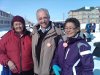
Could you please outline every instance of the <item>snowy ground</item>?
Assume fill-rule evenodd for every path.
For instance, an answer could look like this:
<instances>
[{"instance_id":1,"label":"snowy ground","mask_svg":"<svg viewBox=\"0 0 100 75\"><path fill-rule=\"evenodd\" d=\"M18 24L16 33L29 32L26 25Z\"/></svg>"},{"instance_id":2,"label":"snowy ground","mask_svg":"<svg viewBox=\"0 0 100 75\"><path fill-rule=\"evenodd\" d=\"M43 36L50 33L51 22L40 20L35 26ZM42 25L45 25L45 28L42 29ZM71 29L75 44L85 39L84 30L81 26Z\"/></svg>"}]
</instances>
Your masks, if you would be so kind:
<instances>
[{"instance_id":1,"label":"snowy ground","mask_svg":"<svg viewBox=\"0 0 100 75\"><path fill-rule=\"evenodd\" d=\"M100 58L96 57L94 57L94 75L100 75ZM100 40L100 31L99 33L97 28L96 33L93 33L94 37L96 37L92 40L93 41L88 43L90 44L92 49L91 48L92 53L95 48L93 44L95 42L99 42ZM8 29L1 29L0 32L0 37L6 33ZM0 73L2 70L2 66L0 64ZM0 74L1 75L1 72Z\"/></svg>"},{"instance_id":2,"label":"snowy ground","mask_svg":"<svg viewBox=\"0 0 100 75\"><path fill-rule=\"evenodd\" d=\"M94 57L94 75L100 75L100 58L94 56L93 59ZM89 43L91 46L92 53L94 51L95 47L93 44L95 42L100 42L100 32L96 32L98 33L94 33L92 34L96 37L90 42Z\"/></svg>"}]
</instances>

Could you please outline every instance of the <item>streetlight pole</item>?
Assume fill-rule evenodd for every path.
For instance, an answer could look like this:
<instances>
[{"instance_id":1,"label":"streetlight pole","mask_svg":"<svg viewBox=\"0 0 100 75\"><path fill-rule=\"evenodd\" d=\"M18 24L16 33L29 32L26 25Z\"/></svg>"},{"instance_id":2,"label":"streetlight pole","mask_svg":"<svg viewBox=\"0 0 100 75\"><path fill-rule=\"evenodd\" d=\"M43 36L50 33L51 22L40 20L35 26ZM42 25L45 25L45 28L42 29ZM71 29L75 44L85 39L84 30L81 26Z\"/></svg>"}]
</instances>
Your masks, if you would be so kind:
<instances>
[{"instance_id":1,"label":"streetlight pole","mask_svg":"<svg viewBox=\"0 0 100 75\"><path fill-rule=\"evenodd\" d=\"M63 12L63 22L65 19L65 14Z\"/></svg>"},{"instance_id":2,"label":"streetlight pole","mask_svg":"<svg viewBox=\"0 0 100 75\"><path fill-rule=\"evenodd\" d=\"M100 31L100 14L99 16L99 33Z\"/></svg>"},{"instance_id":3,"label":"streetlight pole","mask_svg":"<svg viewBox=\"0 0 100 75\"><path fill-rule=\"evenodd\" d=\"M89 14L88 12L88 23L90 23L90 19Z\"/></svg>"}]
</instances>

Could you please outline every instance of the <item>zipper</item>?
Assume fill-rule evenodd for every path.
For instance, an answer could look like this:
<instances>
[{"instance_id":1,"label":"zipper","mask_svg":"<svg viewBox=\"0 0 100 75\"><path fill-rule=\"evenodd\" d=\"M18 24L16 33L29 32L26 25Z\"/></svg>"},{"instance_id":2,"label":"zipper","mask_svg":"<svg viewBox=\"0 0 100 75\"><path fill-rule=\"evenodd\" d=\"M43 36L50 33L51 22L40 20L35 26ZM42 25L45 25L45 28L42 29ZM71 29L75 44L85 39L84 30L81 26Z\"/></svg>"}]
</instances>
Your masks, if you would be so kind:
<instances>
[{"instance_id":1,"label":"zipper","mask_svg":"<svg viewBox=\"0 0 100 75\"><path fill-rule=\"evenodd\" d=\"M68 54L70 50L69 47L65 55L65 59L67 59Z\"/></svg>"},{"instance_id":2,"label":"zipper","mask_svg":"<svg viewBox=\"0 0 100 75\"><path fill-rule=\"evenodd\" d=\"M40 38L40 36L38 32L36 32L37 36L38 37L36 41L35 48L35 55L38 66L39 68L39 64L36 56L36 47L38 43L38 39Z\"/></svg>"},{"instance_id":3,"label":"zipper","mask_svg":"<svg viewBox=\"0 0 100 75\"><path fill-rule=\"evenodd\" d=\"M21 40L21 36L20 38L20 74L22 71L22 51Z\"/></svg>"}]
</instances>

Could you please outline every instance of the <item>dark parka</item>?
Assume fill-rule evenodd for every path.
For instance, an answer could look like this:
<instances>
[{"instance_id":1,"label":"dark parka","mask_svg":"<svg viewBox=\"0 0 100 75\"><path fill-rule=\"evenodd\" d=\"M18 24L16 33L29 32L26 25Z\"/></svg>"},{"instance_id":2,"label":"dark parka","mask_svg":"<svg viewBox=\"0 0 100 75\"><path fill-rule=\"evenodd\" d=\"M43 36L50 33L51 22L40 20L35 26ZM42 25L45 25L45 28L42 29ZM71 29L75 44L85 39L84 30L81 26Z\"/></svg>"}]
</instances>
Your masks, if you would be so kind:
<instances>
[{"instance_id":1,"label":"dark parka","mask_svg":"<svg viewBox=\"0 0 100 75\"><path fill-rule=\"evenodd\" d=\"M75 37L71 38L69 38L68 46L66 47L64 47L64 41L61 41L58 46L58 49L56 50L54 58L52 63L54 64L52 65L58 65L61 69L61 75L74 75L72 74L79 75L93 75L93 72L94 64L92 55L90 51L91 49L90 45L83 39L79 36L79 35L78 33Z\"/></svg>"}]
</instances>

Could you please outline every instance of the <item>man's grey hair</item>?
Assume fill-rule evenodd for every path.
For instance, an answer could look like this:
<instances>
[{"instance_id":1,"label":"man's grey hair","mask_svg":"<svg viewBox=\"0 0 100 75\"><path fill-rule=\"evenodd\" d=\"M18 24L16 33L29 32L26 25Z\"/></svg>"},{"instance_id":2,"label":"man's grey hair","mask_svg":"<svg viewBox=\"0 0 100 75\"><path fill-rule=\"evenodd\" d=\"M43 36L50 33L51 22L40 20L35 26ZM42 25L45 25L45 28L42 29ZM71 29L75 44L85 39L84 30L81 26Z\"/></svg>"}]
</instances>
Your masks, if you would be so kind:
<instances>
[{"instance_id":1,"label":"man's grey hair","mask_svg":"<svg viewBox=\"0 0 100 75\"><path fill-rule=\"evenodd\" d=\"M36 15L37 16L38 16L38 12L43 11L45 12L49 19L50 17L48 10L45 8L41 8L37 10Z\"/></svg>"}]
</instances>

